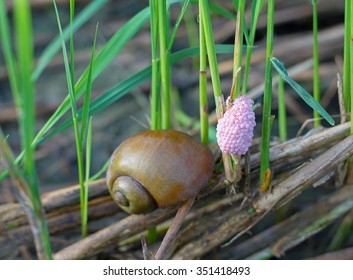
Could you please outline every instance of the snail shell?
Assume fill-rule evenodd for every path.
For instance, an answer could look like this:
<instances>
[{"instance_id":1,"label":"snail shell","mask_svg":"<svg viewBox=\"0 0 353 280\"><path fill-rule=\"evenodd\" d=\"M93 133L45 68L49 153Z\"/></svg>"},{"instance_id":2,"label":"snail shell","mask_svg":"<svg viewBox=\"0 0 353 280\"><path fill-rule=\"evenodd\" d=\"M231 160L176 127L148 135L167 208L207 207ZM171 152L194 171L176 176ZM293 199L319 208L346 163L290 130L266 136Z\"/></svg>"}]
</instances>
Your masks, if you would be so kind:
<instances>
[{"instance_id":1,"label":"snail shell","mask_svg":"<svg viewBox=\"0 0 353 280\"><path fill-rule=\"evenodd\" d=\"M143 213L148 212L158 207L165 207L178 204L197 194L212 175L214 167L214 161L213 156L209 148L186 134L175 130L151 130L134 135L123 142L114 152L111 158L107 173L107 183L110 193L117 204L124 210L130 213Z\"/></svg>"}]
</instances>

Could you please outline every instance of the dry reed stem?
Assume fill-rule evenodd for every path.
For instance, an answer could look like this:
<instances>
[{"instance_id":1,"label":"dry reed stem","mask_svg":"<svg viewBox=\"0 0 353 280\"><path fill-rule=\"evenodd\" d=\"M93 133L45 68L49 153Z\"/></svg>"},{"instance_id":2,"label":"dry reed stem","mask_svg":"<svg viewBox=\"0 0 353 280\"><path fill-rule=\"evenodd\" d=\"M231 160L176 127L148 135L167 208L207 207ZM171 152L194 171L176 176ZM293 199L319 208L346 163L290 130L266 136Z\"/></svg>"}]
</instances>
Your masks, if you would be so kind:
<instances>
[{"instance_id":1,"label":"dry reed stem","mask_svg":"<svg viewBox=\"0 0 353 280\"><path fill-rule=\"evenodd\" d=\"M326 129L322 132L314 134L310 136L303 136L275 146L271 148L271 161L276 168L281 166L290 167L289 163L293 160L293 166L298 166L303 160L303 154L306 158L314 155L318 149L326 147L347 135L349 130L349 124L343 124L335 127ZM48 212L48 216L53 218L61 213L67 209L73 208L70 211L77 211L79 202L79 186L73 186L68 188L46 194L43 197L44 205ZM203 189L198 199L226 187L224 183L225 178L223 173L212 179L213 181L207 187ZM93 198L98 198L108 193L103 178L90 186L90 204ZM166 209L161 212L164 216L159 219L155 218L147 223L145 227L138 226L141 230L146 229L151 225L153 226L160 223L156 221L163 221L172 216L175 211L174 209ZM97 236L92 239L96 240L102 238L120 239L120 241L133 235L133 233L121 236L119 232L109 235L97 232ZM256 175L256 169L258 165L258 155L254 154L251 158L252 177ZM133 219L128 222L122 221L120 222L134 228L136 224L140 223L139 219ZM101 240L102 246L97 246L97 252L104 250L104 246L111 242L108 240ZM81 257L89 256L95 254L93 249L88 253L76 253ZM65 230L65 227L58 227L54 230ZM20 215L13 215L18 219L23 215L23 211ZM9 209L10 213L12 208L17 208L12 205ZM49 223L49 228L56 225ZM9 236L10 231L6 232L6 236ZM134 232L139 233L140 231L134 229ZM30 240L25 240L26 245ZM6 223L12 222L6 219ZM2 241L6 243L7 238ZM69 212L65 215L72 215ZM152 218L155 214L152 214ZM147 216L147 220L150 216ZM283 162L280 164L276 163Z\"/></svg>"},{"instance_id":2,"label":"dry reed stem","mask_svg":"<svg viewBox=\"0 0 353 280\"><path fill-rule=\"evenodd\" d=\"M220 245L233 236L237 238L248 230L264 217L263 216L285 199L291 199L296 195L309 186L346 159L353 154L353 136L349 136L316 158L297 170L295 173L289 176L275 186L271 192L263 193L254 201L253 205L258 213L252 214L245 210L228 211L231 213L223 213L225 221L216 228L205 233L203 236L181 248L174 256L175 259L193 259L201 257L215 247Z\"/></svg>"}]
</instances>

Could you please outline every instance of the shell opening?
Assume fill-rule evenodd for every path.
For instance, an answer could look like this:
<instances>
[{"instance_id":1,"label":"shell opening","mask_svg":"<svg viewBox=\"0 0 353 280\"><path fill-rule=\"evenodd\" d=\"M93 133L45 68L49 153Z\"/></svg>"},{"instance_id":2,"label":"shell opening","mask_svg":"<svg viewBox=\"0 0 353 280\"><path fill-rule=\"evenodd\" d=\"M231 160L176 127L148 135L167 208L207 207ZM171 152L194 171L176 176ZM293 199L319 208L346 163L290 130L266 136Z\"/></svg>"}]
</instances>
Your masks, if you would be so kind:
<instances>
[{"instance_id":1,"label":"shell opening","mask_svg":"<svg viewBox=\"0 0 353 280\"><path fill-rule=\"evenodd\" d=\"M117 177L113 185L111 194L117 204L125 211L129 213L140 214L149 212L158 207L155 201L145 188L136 180L128 176L121 176Z\"/></svg>"}]
</instances>

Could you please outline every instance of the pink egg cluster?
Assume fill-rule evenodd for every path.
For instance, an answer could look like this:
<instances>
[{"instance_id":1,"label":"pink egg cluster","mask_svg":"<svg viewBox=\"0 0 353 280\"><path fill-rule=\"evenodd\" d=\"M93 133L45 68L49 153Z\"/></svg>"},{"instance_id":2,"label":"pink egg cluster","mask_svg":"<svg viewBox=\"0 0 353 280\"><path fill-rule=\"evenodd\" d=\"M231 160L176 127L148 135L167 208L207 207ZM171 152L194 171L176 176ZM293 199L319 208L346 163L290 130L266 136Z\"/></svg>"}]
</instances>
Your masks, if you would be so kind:
<instances>
[{"instance_id":1,"label":"pink egg cluster","mask_svg":"<svg viewBox=\"0 0 353 280\"><path fill-rule=\"evenodd\" d=\"M226 111L222 119L219 120L217 126L217 133L216 135L218 144L222 152L231 154L235 154L242 155L246 153L251 145L251 143L253 136L253 131L256 124L255 121L255 115L252 108L253 100L245 96L241 96L236 99L230 109Z\"/></svg>"}]
</instances>

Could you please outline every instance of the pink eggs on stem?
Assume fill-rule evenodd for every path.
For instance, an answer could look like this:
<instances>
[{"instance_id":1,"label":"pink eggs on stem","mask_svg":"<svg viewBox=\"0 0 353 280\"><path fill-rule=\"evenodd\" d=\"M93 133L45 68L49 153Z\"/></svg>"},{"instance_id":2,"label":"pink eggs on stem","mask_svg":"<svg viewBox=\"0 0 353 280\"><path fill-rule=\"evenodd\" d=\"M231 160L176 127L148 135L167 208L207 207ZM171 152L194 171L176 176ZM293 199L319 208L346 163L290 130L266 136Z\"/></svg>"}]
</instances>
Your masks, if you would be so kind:
<instances>
[{"instance_id":1,"label":"pink eggs on stem","mask_svg":"<svg viewBox=\"0 0 353 280\"><path fill-rule=\"evenodd\" d=\"M252 108L253 104L253 100L243 95L234 100L233 104L229 104L228 108L229 107L222 118L218 120L216 138L217 136L217 141L220 148L223 153L242 155L246 153L250 147L253 136L254 127L256 126L255 119L255 115ZM227 104L231 101L227 100Z\"/></svg>"}]
</instances>

